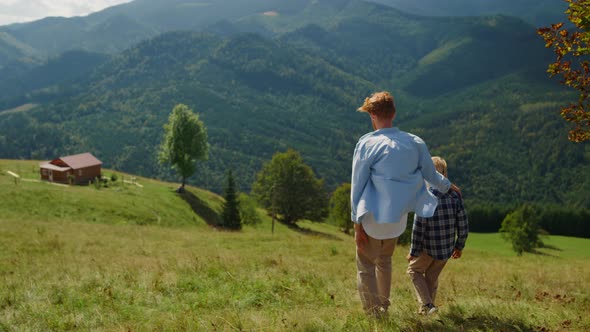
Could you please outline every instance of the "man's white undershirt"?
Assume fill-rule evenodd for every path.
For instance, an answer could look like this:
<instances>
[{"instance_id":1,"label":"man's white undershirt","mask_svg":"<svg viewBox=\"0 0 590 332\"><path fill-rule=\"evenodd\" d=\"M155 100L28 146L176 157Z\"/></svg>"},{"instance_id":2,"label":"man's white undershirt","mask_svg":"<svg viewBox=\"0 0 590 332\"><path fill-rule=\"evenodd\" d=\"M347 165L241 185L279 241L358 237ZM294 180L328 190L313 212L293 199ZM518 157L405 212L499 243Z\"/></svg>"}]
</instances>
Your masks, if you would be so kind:
<instances>
[{"instance_id":1,"label":"man's white undershirt","mask_svg":"<svg viewBox=\"0 0 590 332\"><path fill-rule=\"evenodd\" d=\"M396 238L400 236L405 230L407 225L407 213L402 216L399 222L392 222L380 224L375 221L373 214L369 212L363 216L361 222L366 233L371 237L378 240L383 240L387 239Z\"/></svg>"}]
</instances>

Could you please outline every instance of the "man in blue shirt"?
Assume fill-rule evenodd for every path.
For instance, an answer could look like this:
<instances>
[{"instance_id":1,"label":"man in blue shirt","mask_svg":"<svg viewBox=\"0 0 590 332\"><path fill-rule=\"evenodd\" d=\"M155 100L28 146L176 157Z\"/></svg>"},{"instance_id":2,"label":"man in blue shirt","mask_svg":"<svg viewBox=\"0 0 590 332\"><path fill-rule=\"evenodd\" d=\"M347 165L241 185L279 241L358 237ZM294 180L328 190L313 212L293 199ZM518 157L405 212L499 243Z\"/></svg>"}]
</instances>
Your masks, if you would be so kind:
<instances>
[{"instance_id":1,"label":"man in blue shirt","mask_svg":"<svg viewBox=\"0 0 590 332\"><path fill-rule=\"evenodd\" d=\"M358 288L364 310L371 315L379 315L386 312L390 304L389 298L391 285L391 259L398 237L405 231L407 220L407 213L413 211L420 217L431 217L437 206L437 198L426 189L425 180L441 192L446 193L449 189L458 190L448 179L436 171L427 147L422 139L412 134L404 132L393 126L396 111L393 98L388 92L378 92L367 98L359 110L370 115L374 131L361 137L356 146L353 159L351 186L351 218L355 225L355 238L357 249Z\"/></svg>"}]
</instances>

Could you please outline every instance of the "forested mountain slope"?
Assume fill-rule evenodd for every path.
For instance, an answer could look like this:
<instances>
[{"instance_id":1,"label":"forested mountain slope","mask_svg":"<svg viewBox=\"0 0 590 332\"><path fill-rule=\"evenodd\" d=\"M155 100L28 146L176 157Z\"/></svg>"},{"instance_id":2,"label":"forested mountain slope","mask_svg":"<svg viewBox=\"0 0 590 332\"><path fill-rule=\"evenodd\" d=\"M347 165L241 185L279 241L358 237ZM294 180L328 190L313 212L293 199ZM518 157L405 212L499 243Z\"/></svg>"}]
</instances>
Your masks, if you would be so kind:
<instances>
[{"instance_id":1,"label":"forested mountain slope","mask_svg":"<svg viewBox=\"0 0 590 332\"><path fill-rule=\"evenodd\" d=\"M358 123L358 115L348 110L349 105L376 88L373 84L344 72L318 58L281 44L253 35L246 35L225 39L211 35L187 33L171 33L144 43L124 53L97 72L90 82L80 86L78 94L24 113L1 114L0 152L8 156L32 155L42 157L82 149L96 151L99 157L114 168L134 169L144 174L162 174L156 162L155 149L161 138L163 125L175 103L185 103L201 114L208 129L212 148L211 159L197 177L200 184L219 190L227 167L234 167L242 186L249 186L258 167L276 151L292 147L302 151L319 162L317 166L327 171L324 175L334 181L347 170L348 163L334 163L325 158L326 148L341 152L347 151L353 129ZM22 137L23 132L35 132L31 137Z\"/></svg>"},{"instance_id":2,"label":"forested mountain slope","mask_svg":"<svg viewBox=\"0 0 590 332\"><path fill-rule=\"evenodd\" d=\"M448 159L451 173L470 201L506 204L529 201L589 207L590 182L587 178L589 157L588 145L576 145L566 140L567 125L556 115L560 105L575 97L545 77L545 67L549 58L542 41L534 37L534 27L520 20L503 16L450 18L413 16L384 6L357 1L337 0L326 2L276 2L282 9L271 15L252 14L206 26L210 33L174 32L164 34L132 47L90 71L82 78L58 83L45 95L29 94L20 101L41 105L26 112L0 112L0 158L42 159L88 150L94 153L110 167L144 175L172 178L172 173L156 164L155 152L162 136L162 127L175 103L184 103L198 112L209 130L211 149L210 160L199 164L193 183L218 192L222 190L226 169L233 168L240 187L245 190L249 188L262 164L278 151L295 148L332 189L349 179L351 154L358 137L370 129L369 118L355 111L365 97L375 90L391 90L396 97L399 113L395 122L401 129L414 132L425 138L432 152ZM158 7L160 2L147 0L128 4ZM258 11L266 6L262 1L248 8Z\"/></svg>"},{"instance_id":3,"label":"forested mountain slope","mask_svg":"<svg viewBox=\"0 0 590 332\"><path fill-rule=\"evenodd\" d=\"M447 0L443 1L433 0L370 0L373 2L385 4L409 13L413 13L417 15L434 16L471 16L494 15L501 14L519 17L536 26L543 26L558 22L562 22L566 19L564 12L567 7L566 1L560 0L521 0L517 1L509 0Z\"/></svg>"}]
</instances>

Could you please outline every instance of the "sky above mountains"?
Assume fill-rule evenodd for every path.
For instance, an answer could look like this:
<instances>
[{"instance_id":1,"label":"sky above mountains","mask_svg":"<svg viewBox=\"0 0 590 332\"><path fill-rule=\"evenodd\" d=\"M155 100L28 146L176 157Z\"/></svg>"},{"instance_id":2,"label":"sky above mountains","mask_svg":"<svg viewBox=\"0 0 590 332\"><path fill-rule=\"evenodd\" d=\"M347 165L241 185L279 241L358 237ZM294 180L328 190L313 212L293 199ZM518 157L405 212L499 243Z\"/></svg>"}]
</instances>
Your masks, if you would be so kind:
<instances>
[{"instance_id":1,"label":"sky above mountains","mask_svg":"<svg viewBox=\"0 0 590 332\"><path fill-rule=\"evenodd\" d=\"M99 11L107 7L131 1L132 0L25 0L0 0L0 25L5 25L13 23L33 21L48 16L58 16L67 17L88 15L93 12Z\"/></svg>"}]
</instances>

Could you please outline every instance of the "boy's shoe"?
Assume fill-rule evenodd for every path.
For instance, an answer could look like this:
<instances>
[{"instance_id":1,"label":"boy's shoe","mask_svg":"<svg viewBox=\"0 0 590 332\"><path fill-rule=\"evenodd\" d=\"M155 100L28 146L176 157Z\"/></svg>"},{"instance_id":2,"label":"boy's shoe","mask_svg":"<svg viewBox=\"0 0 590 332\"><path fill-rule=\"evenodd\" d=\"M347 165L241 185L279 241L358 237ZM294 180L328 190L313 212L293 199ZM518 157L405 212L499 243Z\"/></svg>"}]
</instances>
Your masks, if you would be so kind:
<instances>
[{"instance_id":1,"label":"boy's shoe","mask_svg":"<svg viewBox=\"0 0 590 332\"><path fill-rule=\"evenodd\" d=\"M379 306L372 310L371 315L374 318L381 320L383 320L387 319L388 315L387 309L383 307Z\"/></svg>"},{"instance_id":2,"label":"boy's shoe","mask_svg":"<svg viewBox=\"0 0 590 332\"><path fill-rule=\"evenodd\" d=\"M420 311L424 314L427 315L431 315L437 312L438 311L437 307L432 304L433 303L429 303L423 306L422 307Z\"/></svg>"}]
</instances>

